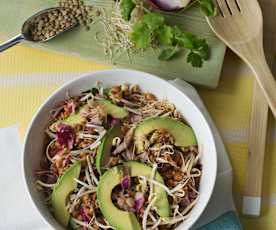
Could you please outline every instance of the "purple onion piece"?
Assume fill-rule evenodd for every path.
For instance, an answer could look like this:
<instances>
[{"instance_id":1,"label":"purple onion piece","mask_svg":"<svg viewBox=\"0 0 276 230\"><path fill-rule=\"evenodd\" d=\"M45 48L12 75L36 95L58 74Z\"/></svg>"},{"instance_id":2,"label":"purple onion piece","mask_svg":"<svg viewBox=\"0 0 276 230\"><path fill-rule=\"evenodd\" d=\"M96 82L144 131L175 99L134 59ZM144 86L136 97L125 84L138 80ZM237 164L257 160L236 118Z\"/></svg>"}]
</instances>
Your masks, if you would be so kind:
<instances>
[{"instance_id":1,"label":"purple onion piece","mask_svg":"<svg viewBox=\"0 0 276 230\"><path fill-rule=\"evenodd\" d=\"M166 11L174 11L179 10L187 6L191 0L149 0L153 5L157 7L161 10Z\"/></svg>"},{"instance_id":2,"label":"purple onion piece","mask_svg":"<svg viewBox=\"0 0 276 230\"><path fill-rule=\"evenodd\" d=\"M128 189L130 186L130 177L128 176L124 176L121 181L121 187L124 189Z\"/></svg>"},{"instance_id":3,"label":"purple onion piece","mask_svg":"<svg viewBox=\"0 0 276 230\"><path fill-rule=\"evenodd\" d=\"M135 204L134 209L135 207L136 212L140 210L143 206L145 201L144 194L141 192L137 192L135 195Z\"/></svg>"}]
</instances>

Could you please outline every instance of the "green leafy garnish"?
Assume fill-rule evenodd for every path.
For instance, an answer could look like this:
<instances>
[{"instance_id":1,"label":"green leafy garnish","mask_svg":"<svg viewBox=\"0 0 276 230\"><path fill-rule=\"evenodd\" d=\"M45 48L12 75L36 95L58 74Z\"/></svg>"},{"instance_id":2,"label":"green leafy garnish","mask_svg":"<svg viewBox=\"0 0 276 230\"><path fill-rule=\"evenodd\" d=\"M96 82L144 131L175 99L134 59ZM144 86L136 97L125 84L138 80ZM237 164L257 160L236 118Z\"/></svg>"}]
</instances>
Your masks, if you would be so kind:
<instances>
[{"instance_id":1,"label":"green leafy garnish","mask_svg":"<svg viewBox=\"0 0 276 230\"><path fill-rule=\"evenodd\" d=\"M154 12L150 12L144 14L142 18L133 26L130 38L137 48L147 48L155 44L161 44L162 50L159 56L159 59L164 61L173 59L181 50L182 47L189 50L187 57L187 62L196 67L202 67L203 61L208 59L209 55L209 48L207 43L205 39L201 39L194 34L182 31L178 26L170 26L165 23L165 18L162 14Z\"/></svg>"},{"instance_id":2,"label":"green leafy garnish","mask_svg":"<svg viewBox=\"0 0 276 230\"><path fill-rule=\"evenodd\" d=\"M203 63L203 60L207 60L209 56L209 47L205 39L198 38L197 36L191 33L186 32L182 31L179 27L175 26L174 27L166 26L166 30L164 27L160 27L162 32L158 32L161 33L162 37L160 36L158 37L161 44L169 45L173 45L173 47L169 47L168 49L164 49L161 53L159 57L160 60L169 60L173 58L179 49L179 47L182 47L186 49L191 50L190 51L187 57L187 62L192 64L192 66L197 67L201 67ZM172 48L174 47L178 47L176 50ZM164 33L164 30L168 31Z\"/></svg>"},{"instance_id":3,"label":"green leafy garnish","mask_svg":"<svg viewBox=\"0 0 276 230\"><path fill-rule=\"evenodd\" d=\"M199 0L200 8L203 13L207 16L209 17L210 16L216 16L217 12L217 9L214 4L212 0Z\"/></svg>"},{"instance_id":4,"label":"green leafy garnish","mask_svg":"<svg viewBox=\"0 0 276 230\"><path fill-rule=\"evenodd\" d=\"M140 21L136 23L133 27L132 32L130 35L130 39L133 41L137 48L148 48L151 44L152 39L161 25L164 23L164 18L161 14L157 13L148 13L143 16Z\"/></svg>"},{"instance_id":5,"label":"green leafy garnish","mask_svg":"<svg viewBox=\"0 0 276 230\"><path fill-rule=\"evenodd\" d=\"M182 32L179 35L179 33L175 35L175 39L178 44L185 48L190 49L194 49L195 47L195 40L197 39L196 35L190 33L186 33Z\"/></svg>"},{"instance_id":6,"label":"green leafy garnish","mask_svg":"<svg viewBox=\"0 0 276 230\"><path fill-rule=\"evenodd\" d=\"M162 50L159 56L160 61L161 60L165 60L164 61L170 60L181 51L180 50L177 46L173 46L175 47L170 47Z\"/></svg>"},{"instance_id":7,"label":"green leafy garnish","mask_svg":"<svg viewBox=\"0 0 276 230\"><path fill-rule=\"evenodd\" d=\"M162 25L163 25L163 24L165 20L164 16L161 15L161 14L153 12L145 14L142 18L142 22L146 25L147 25L148 28L153 31L157 29Z\"/></svg>"},{"instance_id":8,"label":"green leafy garnish","mask_svg":"<svg viewBox=\"0 0 276 230\"><path fill-rule=\"evenodd\" d=\"M188 54L187 58L187 62L190 63L192 63L190 64L194 67L201 67L203 62L202 59L202 58L199 54L195 53L192 51Z\"/></svg>"},{"instance_id":9,"label":"green leafy garnish","mask_svg":"<svg viewBox=\"0 0 276 230\"><path fill-rule=\"evenodd\" d=\"M135 44L137 48L146 48L150 46L151 42L151 32L147 25L140 21L133 26L133 30L131 34L130 33L130 38Z\"/></svg>"},{"instance_id":10,"label":"green leafy garnish","mask_svg":"<svg viewBox=\"0 0 276 230\"><path fill-rule=\"evenodd\" d=\"M120 6L121 10L121 13L124 20L129 21L130 19L131 13L135 7L135 5L133 1L131 0L121 0Z\"/></svg>"},{"instance_id":11,"label":"green leafy garnish","mask_svg":"<svg viewBox=\"0 0 276 230\"><path fill-rule=\"evenodd\" d=\"M157 35L160 42L160 44L165 45L172 45L173 40L174 36L174 31L172 27L170 26L164 25L157 31Z\"/></svg>"}]
</instances>

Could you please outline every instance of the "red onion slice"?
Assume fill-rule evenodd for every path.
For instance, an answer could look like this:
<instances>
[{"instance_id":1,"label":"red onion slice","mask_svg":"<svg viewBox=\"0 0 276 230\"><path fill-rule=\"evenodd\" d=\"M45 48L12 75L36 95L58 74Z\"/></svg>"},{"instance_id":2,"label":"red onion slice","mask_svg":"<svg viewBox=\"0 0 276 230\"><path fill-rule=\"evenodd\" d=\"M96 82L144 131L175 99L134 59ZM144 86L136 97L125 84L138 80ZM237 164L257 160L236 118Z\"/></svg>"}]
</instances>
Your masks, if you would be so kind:
<instances>
[{"instance_id":1,"label":"red onion slice","mask_svg":"<svg viewBox=\"0 0 276 230\"><path fill-rule=\"evenodd\" d=\"M191 0L148 0L151 2L157 7L161 10L166 11L172 11L179 10L185 7L189 4Z\"/></svg>"}]
</instances>

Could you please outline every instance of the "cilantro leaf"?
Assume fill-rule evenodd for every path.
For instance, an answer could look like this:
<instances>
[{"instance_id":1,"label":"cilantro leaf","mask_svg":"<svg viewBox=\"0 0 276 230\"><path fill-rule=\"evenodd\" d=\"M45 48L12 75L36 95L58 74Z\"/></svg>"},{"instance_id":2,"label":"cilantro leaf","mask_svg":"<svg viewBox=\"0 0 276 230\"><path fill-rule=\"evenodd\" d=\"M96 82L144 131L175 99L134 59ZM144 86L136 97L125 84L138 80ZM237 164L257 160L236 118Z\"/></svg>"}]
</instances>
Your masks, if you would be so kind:
<instances>
[{"instance_id":1,"label":"cilantro leaf","mask_svg":"<svg viewBox=\"0 0 276 230\"><path fill-rule=\"evenodd\" d=\"M174 46L175 47L170 47L162 50L158 58L160 58L158 59L164 61L171 60L174 56L175 58L175 55L179 53L180 49L178 47Z\"/></svg>"},{"instance_id":2,"label":"cilantro leaf","mask_svg":"<svg viewBox=\"0 0 276 230\"><path fill-rule=\"evenodd\" d=\"M157 32L157 36L159 41L162 45L172 45L174 36L174 32L172 27L165 25L161 27L160 28Z\"/></svg>"},{"instance_id":3,"label":"cilantro leaf","mask_svg":"<svg viewBox=\"0 0 276 230\"><path fill-rule=\"evenodd\" d=\"M130 34L130 38L132 42L136 45L137 48L146 48L150 46L152 38L151 31L145 24L140 21L141 22L136 23L133 27L132 33Z\"/></svg>"},{"instance_id":4,"label":"cilantro leaf","mask_svg":"<svg viewBox=\"0 0 276 230\"><path fill-rule=\"evenodd\" d=\"M151 12L153 13L148 13L144 15L142 19L143 23L145 23L151 31L153 31L160 27L162 24L163 26L163 24L165 20L164 16L163 16L159 13Z\"/></svg>"},{"instance_id":5,"label":"cilantro leaf","mask_svg":"<svg viewBox=\"0 0 276 230\"><path fill-rule=\"evenodd\" d=\"M178 26L174 26L173 29L174 36L180 36L183 32Z\"/></svg>"},{"instance_id":6,"label":"cilantro leaf","mask_svg":"<svg viewBox=\"0 0 276 230\"><path fill-rule=\"evenodd\" d=\"M214 4L212 0L199 0L200 8L203 13L207 16L216 16L217 12L217 9Z\"/></svg>"},{"instance_id":7,"label":"cilantro leaf","mask_svg":"<svg viewBox=\"0 0 276 230\"><path fill-rule=\"evenodd\" d=\"M207 60L209 57L209 47L205 39L197 39L195 44L196 46L196 50L199 55L205 60Z\"/></svg>"},{"instance_id":8,"label":"cilantro leaf","mask_svg":"<svg viewBox=\"0 0 276 230\"><path fill-rule=\"evenodd\" d=\"M195 35L191 33L187 33L183 32L181 34L175 35L175 39L178 44L183 47L189 49L194 49L195 47L195 40L197 39Z\"/></svg>"},{"instance_id":9,"label":"cilantro leaf","mask_svg":"<svg viewBox=\"0 0 276 230\"><path fill-rule=\"evenodd\" d=\"M203 62L202 58L199 54L195 53L192 51L188 54L187 58L187 62L190 63L192 63L190 64L194 67L202 67Z\"/></svg>"},{"instance_id":10,"label":"cilantro leaf","mask_svg":"<svg viewBox=\"0 0 276 230\"><path fill-rule=\"evenodd\" d=\"M122 0L120 4L121 12L122 16L125 21L129 21L130 19L131 13L132 11L135 7L135 5L132 0Z\"/></svg>"}]
</instances>

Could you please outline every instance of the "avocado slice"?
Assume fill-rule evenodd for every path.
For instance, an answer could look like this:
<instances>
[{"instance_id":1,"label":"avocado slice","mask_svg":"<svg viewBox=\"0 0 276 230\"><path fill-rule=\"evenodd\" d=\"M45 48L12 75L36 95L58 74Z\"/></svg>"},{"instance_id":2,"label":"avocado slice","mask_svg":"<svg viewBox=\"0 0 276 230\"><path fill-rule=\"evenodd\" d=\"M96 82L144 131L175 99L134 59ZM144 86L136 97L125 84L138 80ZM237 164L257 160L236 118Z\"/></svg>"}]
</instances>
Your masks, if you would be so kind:
<instances>
[{"instance_id":1,"label":"avocado slice","mask_svg":"<svg viewBox=\"0 0 276 230\"><path fill-rule=\"evenodd\" d=\"M73 179L79 177L81 168L81 164L80 162L76 162L71 166L65 172L59 179L53 190L53 192L51 196L51 202L54 214L55 217L60 224L65 227L67 226L70 218L70 215L66 207L67 198L72 191L77 187L77 182Z\"/></svg>"},{"instance_id":2,"label":"avocado slice","mask_svg":"<svg viewBox=\"0 0 276 230\"><path fill-rule=\"evenodd\" d=\"M96 102L103 106L106 110L107 114L111 115L112 117L121 119L127 117L129 113L127 110L114 104L110 101L105 99L101 99Z\"/></svg>"},{"instance_id":3,"label":"avocado slice","mask_svg":"<svg viewBox=\"0 0 276 230\"><path fill-rule=\"evenodd\" d=\"M70 115L70 116L63 120L54 122L50 127L51 130L55 131L58 124L62 123L64 124L73 126L79 124L83 123L85 120L85 118L81 116L80 111L79 109L77 112Z\"/></svg>"},{"instance_id":4,"label":"avocado slice","mask_svg":"<svg viewBox=\"0 0 276 230\"><path fill-rule=\"evenodd\" d=\"M103 176L100 177L100 179L97 191L97 198L101 211L104 216L113 227L118 230L140 230L141 227L136 217L133 213L120 210L113 203L111 197L112 191L114 187L118 185L123 177L123 165L119 165L112 168L105 172ZM154 186L154 192L157 196L156 200L155 205L157 209L157 213L162 217L170 217L170 208L166 192L164 189L158 186ZM150 178L152 170L152 168L146 164L134 161L129 161L125 163L129 169L130 177L143 176ZM155 179L156 180L161 183L164 183L163 179L157 171Z\"/></svg>"},{"instance_id":5,"label":"avocado slice","mask_svg":"<svg viewBox=\"0 0 276 230\"><path fill-rule=\"evenodd\" d=\"M143 121L139 124L138 125L135 130L134 135L135 144L138 152L142 152L144 149L144 140L146 136L155 130L165 130L171 134L175 139L175 145L181 147L186 147L188 146L197 144L196 138L194 132L191 127L188 126L181 122L169 117L153 117L155 118L150 118Z\"/></svg>"},{"instance_id":6,"label":"avocado slice","mask_svg":"<svg viewBox=\"0 0 276 230\"><path fill-rule=\"evenodd\" d=\"M98 148L96 158L96 168L100 175L105 171L104 167L108 164L110 153L111 155L112 142L115 137L122 137L123 135L121 128L121 124L117 124L108 130L101 143L99 147Z\"/></svg>"},{"instance_id":7,"label":"avocado slice","mask_svg":"<svg viewBox=\"0 0 276 230\"><path fill-rule=\"evenodd\" d=\"M72 219L71 217L69 220L69 221L67 229L70 230L81 230L81 227L78 227L80 226L76 224Z\"/></svg>"},{"instance_id":8,"label":"avocado slice","mask_svg":"<svg viewBox=\"0 0 276 230\"><path fill-rule=\"evenodd\" d=\"M105 99L101 99L97 101L98 104L103 106L107 113L107 114L112 116L112 117L121 119L127 117L129 113L127 110L114 104L110 101ZM81 107L77 112L70 115L70 116L65 119L61 121L57 121L53 123L50 127L51 130L55 131L57 124L62 123L73 126L79 124L80 124L85 121L85 118L80 115Z\"/></svg>"}]
</instances>

